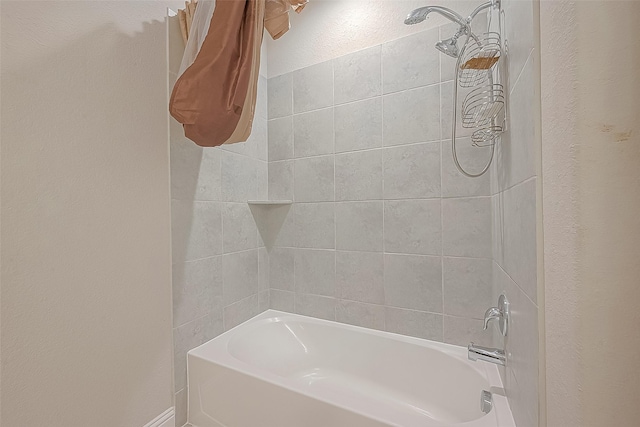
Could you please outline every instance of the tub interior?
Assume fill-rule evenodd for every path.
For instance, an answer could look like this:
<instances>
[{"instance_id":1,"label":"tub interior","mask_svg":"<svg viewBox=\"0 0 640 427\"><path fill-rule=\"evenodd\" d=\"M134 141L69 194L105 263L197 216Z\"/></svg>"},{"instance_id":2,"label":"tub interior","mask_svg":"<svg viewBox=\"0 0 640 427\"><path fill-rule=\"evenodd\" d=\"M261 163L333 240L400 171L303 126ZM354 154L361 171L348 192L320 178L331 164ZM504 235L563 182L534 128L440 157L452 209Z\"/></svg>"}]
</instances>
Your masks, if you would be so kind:
<instances>
[{"instance_id":1,"label":"tub interior","mask_svg":"<svg viewBox=\"0 0 640 427\"><path fill-rule=\"evenodd\" d=\"M270 319L256 322L239 331L229 340L227 351L237 360L261 369L286 380L294 382L306 390L341 400L353 400L355 396L361 401L390 413L399 412L425 416L445 424L457 424L471 421L486 416L479 408L479 398L481 391L491 389L488 380L477 370L455 356L433 348L364 332L334 327L324 324L295 319Z\"/></svg>"}]
</instances>

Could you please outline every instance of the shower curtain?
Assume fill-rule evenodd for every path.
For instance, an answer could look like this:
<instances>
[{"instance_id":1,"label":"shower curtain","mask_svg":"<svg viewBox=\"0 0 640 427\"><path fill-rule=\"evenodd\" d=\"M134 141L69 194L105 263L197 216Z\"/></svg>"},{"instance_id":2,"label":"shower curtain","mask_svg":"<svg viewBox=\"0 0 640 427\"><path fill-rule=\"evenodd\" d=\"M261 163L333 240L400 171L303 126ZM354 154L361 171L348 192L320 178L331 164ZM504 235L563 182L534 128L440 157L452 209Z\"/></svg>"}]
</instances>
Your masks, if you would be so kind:
<instances>
[{"instance_id":1,"label":"shower curtain","mask_svg":"<svg viewBox=\"0 0 640 427\"><path fill-rule=\"evenodd\" d=\"M171 115L183 125L186 136L200 146L210 147L247 140L250 135L255 109L262 37L265 26L275 40L289 30L289 9L299 12L304 8L306 0L240 0L201 0L198 4L189 33L189 37L177 81L173 89L169 106Z\"/></svg>"}]
</instances>

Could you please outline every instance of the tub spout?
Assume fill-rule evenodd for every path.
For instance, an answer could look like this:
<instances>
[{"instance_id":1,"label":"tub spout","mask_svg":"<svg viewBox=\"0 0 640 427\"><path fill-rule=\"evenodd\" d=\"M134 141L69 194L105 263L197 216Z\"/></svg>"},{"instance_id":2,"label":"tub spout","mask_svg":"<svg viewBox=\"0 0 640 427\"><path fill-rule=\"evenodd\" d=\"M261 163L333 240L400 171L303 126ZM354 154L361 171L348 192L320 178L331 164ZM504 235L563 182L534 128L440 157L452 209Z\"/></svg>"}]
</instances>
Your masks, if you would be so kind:
<instances>
[{"instance_id":1,"label":"tub spout","mask_svg":"<svg viewBox=\"0 0 640 427\"><path fill-rule=\"evenodd\" d=\"M506 359L504 351L498 349L485 347L481 346L476 346L472 341L468 346L468 359L474 361L481 360L500 365L504 366Z\"/></svg>"}]
</instances>

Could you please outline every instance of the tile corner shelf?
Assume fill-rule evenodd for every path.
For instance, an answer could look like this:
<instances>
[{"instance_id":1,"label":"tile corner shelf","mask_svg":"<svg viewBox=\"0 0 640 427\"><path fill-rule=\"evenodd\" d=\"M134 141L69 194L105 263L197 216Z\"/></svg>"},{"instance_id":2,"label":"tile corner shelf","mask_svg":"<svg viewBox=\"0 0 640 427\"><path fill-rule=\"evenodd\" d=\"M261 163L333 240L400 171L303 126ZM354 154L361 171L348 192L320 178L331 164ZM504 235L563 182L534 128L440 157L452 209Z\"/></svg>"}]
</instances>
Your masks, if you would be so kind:
<instances>
[{"instance_id":1,"label":"tile corner shelf","mask_svg":"<svg viewBox=\"0 0 640 427\"><path fill-rule=\"evenodd\" d=\"M250 205L259 205L270 206L291 205L293 202L290 200L249 200L247 203Z\"/></svg>"}]
</instances>

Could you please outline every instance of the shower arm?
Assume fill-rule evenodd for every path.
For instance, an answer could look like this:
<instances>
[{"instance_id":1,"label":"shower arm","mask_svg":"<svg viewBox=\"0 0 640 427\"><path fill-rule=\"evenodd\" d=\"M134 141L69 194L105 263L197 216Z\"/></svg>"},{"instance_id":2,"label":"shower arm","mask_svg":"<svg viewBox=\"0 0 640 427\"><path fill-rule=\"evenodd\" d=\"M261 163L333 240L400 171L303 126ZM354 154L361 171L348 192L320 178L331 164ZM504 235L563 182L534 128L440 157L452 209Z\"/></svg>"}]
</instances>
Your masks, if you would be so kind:
<instances>
[{"instance_id":1,"label":"shower arm","mask_svg":"<svg viewBox=\"0 0 640 427\"><path fill-rule=\"evenodd\" d=\"M470 14L466 20L467 24L470 24L471 22L479 12L490 7L499 8L500 6L500 0L491 0L479 6Z\"/></svg>"},{"instance_id":2,"label":"shower arm","mask_svg":"<svg viewBox=\"0 0 640 427\"><path fill-rule=\"evenodd\" d=\"M500 0L490 0L480 5L465 19L460 15L454 11L448 8L440 6L431 6L426 8L425 18L430 12L435 12L441 15L455 23L457 23L460 27L457 34L464 34L472 38L479 43L477 36L473 32L471 28L471 22L481 11L491 7L500 7Z\"/></svg>"}]
</instances>

